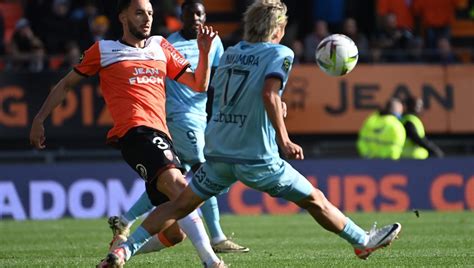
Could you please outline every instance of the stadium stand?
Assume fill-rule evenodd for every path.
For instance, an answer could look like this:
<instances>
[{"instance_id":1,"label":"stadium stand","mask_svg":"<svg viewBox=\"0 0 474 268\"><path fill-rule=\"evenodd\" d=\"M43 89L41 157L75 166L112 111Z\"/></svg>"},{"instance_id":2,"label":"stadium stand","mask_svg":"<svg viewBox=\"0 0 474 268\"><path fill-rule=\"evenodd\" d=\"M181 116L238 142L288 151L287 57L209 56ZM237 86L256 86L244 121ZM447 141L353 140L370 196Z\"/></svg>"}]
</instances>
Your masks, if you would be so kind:
<instances>
[{"instance_id":1,"label":"stadium stand","mask_svg":"<svg viewBox=\"0 0 474 268\"><path fill-rule=\"evenodd\" d=\"M345 0L343 6L346 19L353 18L359 34L365 36L363 56L359 62L370 65L382 63L389 64L393 63L392 59L396 58L397 64L442 64L436 57L438 49L427 49L421 29L416 27L416 20L411 20L410 7L405 6L407 1L388 0L368 1L363 7L371 16L360 15L360 2L356 0ZM91 30L84 25L89 26L96 15L105 15L110 19L111 27L106 38L112 37L114 18L114 1L73 1L69 0L53 1L41 1L0 0L0 11L4 19L4 43L8 44L11 40L16 24L22 17L26 17L32 24L34 32L42 33L44 25L30 9L50 11L52 3L62 3L68 6L67 20L77 24L71 32L74 43L64 47L64 52L54 52L46 51L49 64L48 72L62 72L71 67L75 56L77 61L79 56L74 52L67 56L67 46L86 48L89 44L76 44L87 39L77 33ZM65 160L69 154L72 159L95 157L119 157L115 151L104 149L103 139L97 136L91 140L81 139L78 144L71 145L62 138L60 146L55 146L54 140L51 152L45 153L31 153L24 139L12 139L2 139L0 146L0 161L30 156L31 161ZM355 157L356 153L354 142L356 137L355 133L294 133L295 140L301 143L306 150L308 157ZM232 44L240 37L242 12L250 1L224 0L206 0L207 22L218 30L225 46ZM459 63L470 65L473 61L474 22L472 18L474 7L472 0L461 0L453 22L449 25L451 34L445 47L450 47ZM284 44L301 50L304 38L311 32L318 13L313 9L317 0L304 0L297 4L287 0L290 17ZM382 55L377 40L377 34L380 30L380 21L384 15L402 13L400 27L405 29L415 25L407 31L408 41L403 48L394 50L382 48ZM474 150L474 142L467 133L442 133L436 132L430 137L446 151L447 155L463 155L472 154ZM169 0L165 1L151 0L154 4L166 7L163 15L166 19L158 21L157 31L170 32L180 27L178 9L183 0ZM99 90L97 94L83 93L77 95L77 104L80 108L83 100L101 95ZM8 57L3 55L0 59L0 70L8 71ZM329 24L329 32L333 33L342 32L344 26L342 25ZM296 65L315 65L310 56L306 61L302 56ZM0 113L0 128L12 132L16 130L2 123ZM8 99L3 109L7 112L13 101ZM5 78L2 87L14 85L13 81L7 83ZM38 107L33 105L27 109L32 114ZM93 113L97 114L99 108L95 105ZM78 150L89 147L91 150ZM78 113L76 117L86 116ZM101 132L107 128L102 126ZM37 35L43 38L47 35ZM42 40L46 45L48 40ZM2 72L1 76L7 76ZM40 98L38 94L34 98Z\"/></svg>"},{"instance_id":2,"label":"stadium stand","mask_svg":"<svg viewBox=\"0 0 474 268\"><path fill-rule=\"evenodd\" d=\"M16 22L21 18L23 17L23 8L20 2L18 1L9 1L7 2L0 2L0 10L4 18L4 22L5 32L4 40L6 43L10 42L12 36L15 29Z\"/></svg>"}]
</instances>

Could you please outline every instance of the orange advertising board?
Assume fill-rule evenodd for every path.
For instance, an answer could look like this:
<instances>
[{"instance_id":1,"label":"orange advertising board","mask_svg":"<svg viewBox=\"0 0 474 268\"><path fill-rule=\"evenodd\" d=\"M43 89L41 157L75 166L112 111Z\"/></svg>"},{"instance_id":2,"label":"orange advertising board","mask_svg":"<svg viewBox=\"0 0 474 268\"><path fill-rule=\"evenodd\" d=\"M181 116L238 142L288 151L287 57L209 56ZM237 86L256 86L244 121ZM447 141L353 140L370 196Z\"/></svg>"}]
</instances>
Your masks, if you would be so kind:
<instances>
[{"instance_id":1,"label":"orange advertising board","mask_svg":"<svg viewBox=\"0 0 474 268\"><path fill-rule=\"evenodd\" d=\"M449 114L448 120L449 128L454 132L473 132L474 126L474 66L468 67L462 65L449 67L447 70L447 78L455 93L453 97L454 99L455 108Z\"/></svg>"},{"instance_id":2,"label":"orange advertising board","mask_svg":"<svg viewBox=\"0 0 474 268\"><path fill-rule=\"evenodd\" d=\"M283 97L288 106L288 116L286 121L289 131L294 134L305 134L356 133L367 116L376 109L382 107L387 100L392 97L404 98L409 95L423 98L425 105L425 110L421 117L427 131L433 133L474 133L474 65L464 65L444 67L440 65L358 65L354 71L344 77L331 77L321 72L316 65L303 65L294 67L292 72Z\"/></svg>"},{"instance_id":3,"label":"orange advertising board","mask_svg":"<svg viewBox=\"0 0 474 268\"><path fill-rule=\"evenodd\" d=\"M445 67L438 65L359 65L348 75L341 77L330 77L319 70L316 64L294 66L283 97L288 107L287 126L291 134L353 134L357 133L364 119L372 112L383 105L391 97L403 98L408 95L420 97L424 100L426 110L421 118L428 133L451 134L474 134L474 65L457 65ZM64 74L53 72L42 73L0 74L0 139L23 139L28 136L31 122L51 88ZM98 79L88 79L69 92L67 98L52 114L45 122L49 137L61 139L65 137L76 140L86 137L102 142L106 132L113 125L100 92Z\"/></svg>"}]
</instances>

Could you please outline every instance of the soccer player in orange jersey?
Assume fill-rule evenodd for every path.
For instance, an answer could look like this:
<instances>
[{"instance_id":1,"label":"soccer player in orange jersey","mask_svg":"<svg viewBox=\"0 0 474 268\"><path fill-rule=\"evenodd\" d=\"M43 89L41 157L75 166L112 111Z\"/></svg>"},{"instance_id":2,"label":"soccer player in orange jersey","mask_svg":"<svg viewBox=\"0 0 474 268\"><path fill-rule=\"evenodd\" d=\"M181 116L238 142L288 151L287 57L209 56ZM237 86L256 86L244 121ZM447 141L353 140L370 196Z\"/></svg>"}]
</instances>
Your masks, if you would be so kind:
<instances>
[{"instance_id":1,"label":"soccer player in orange jersey","mask_svg":"<svg viewBox=\"0 0 474 268\"><path fill-rule=\"evenodd\" d=\"M118 5L119 19L123 28L122 40L105 40L94 43L84 54L80 63L55 85L33 121L30 133L30 143L39 150L45 148L45 133L43 122L53 109L63 101L68 91L84 78L97 74L100 78L100 84L105 101L114 122L113 128L108 132L107 143L120 147L124 160L144 178L147 192L153 204L157 205L175 199L187 184L182 173L182 168L179 160L176 156L166 123L165 102L165 77L173 79L199 92L207 91L210 74L210 63L208 57L212 42L217 34L211 27L201 26L198 34L199 62L194 72L189 68L190 64L166 39L160 36L150 36L153 14L153 9L149 0L119 0ZM172 244L182 241L184 238L180 226L193 243L204 265L208 267L225 267L224 263L213 252L202 222L197 213L193 212L184 219L158 235ZM151 238L149 232L140 226L129 239L143 239L147 241ZM128 260L131 256L130 252L123 252L124 256L123 260ZM107 260L102 264L107 268ZM123 261L117 265L124 266Z\"/></svg>"}]
</instances>

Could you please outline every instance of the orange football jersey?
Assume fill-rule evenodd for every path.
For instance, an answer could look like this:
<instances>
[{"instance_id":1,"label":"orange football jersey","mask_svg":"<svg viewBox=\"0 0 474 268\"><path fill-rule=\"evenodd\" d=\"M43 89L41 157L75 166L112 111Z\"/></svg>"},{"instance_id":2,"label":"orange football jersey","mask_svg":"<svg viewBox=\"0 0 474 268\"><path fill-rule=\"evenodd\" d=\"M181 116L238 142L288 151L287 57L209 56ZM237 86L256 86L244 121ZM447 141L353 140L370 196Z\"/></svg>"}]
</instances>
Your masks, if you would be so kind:
<instances>
[{"instance_id":1,"label":"orange football jersey","mask_svg":"<svg viewBox=\"0 0 474 268\"><path fill-rule=\"evenodd\" d=\"M130 128L138 126L147 126L169 134L166 123L165 100L166 96L165 87L165 76L175 80L190 66L187 60L164 38L160 36L153 36L147 39L144 48L133 47L118 41L105 40L96 42L84 54L81 62L73 68L76 72L85 76L91 76L98 73L100 78L100 86L108 109L114 122L113 128L108 133L107 138L110 143L125 135Z\"/></svg>"}]
</instances>

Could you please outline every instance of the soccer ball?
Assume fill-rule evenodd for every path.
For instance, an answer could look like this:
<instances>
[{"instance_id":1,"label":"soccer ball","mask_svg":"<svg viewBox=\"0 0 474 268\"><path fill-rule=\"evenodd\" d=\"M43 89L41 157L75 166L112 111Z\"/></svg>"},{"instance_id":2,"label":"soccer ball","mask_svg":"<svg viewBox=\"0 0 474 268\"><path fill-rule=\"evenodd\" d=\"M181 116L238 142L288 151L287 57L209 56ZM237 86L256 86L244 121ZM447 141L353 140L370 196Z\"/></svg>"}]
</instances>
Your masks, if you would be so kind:
<instances>
[{"instance_id":1,"label":"soccer ball","mask_svg":"<svg viewBox=\"0 0 474 268\"><path fill-rule=\"evenodd\" d=\"M341 34L332 34L321 41L318 46L315 53L316 61L321 70L322 70L329 75L334 76L341 76L351 72L357 63L358 57L358 49L353 40L346 36Z\"/></svg>"}]
</instances>

